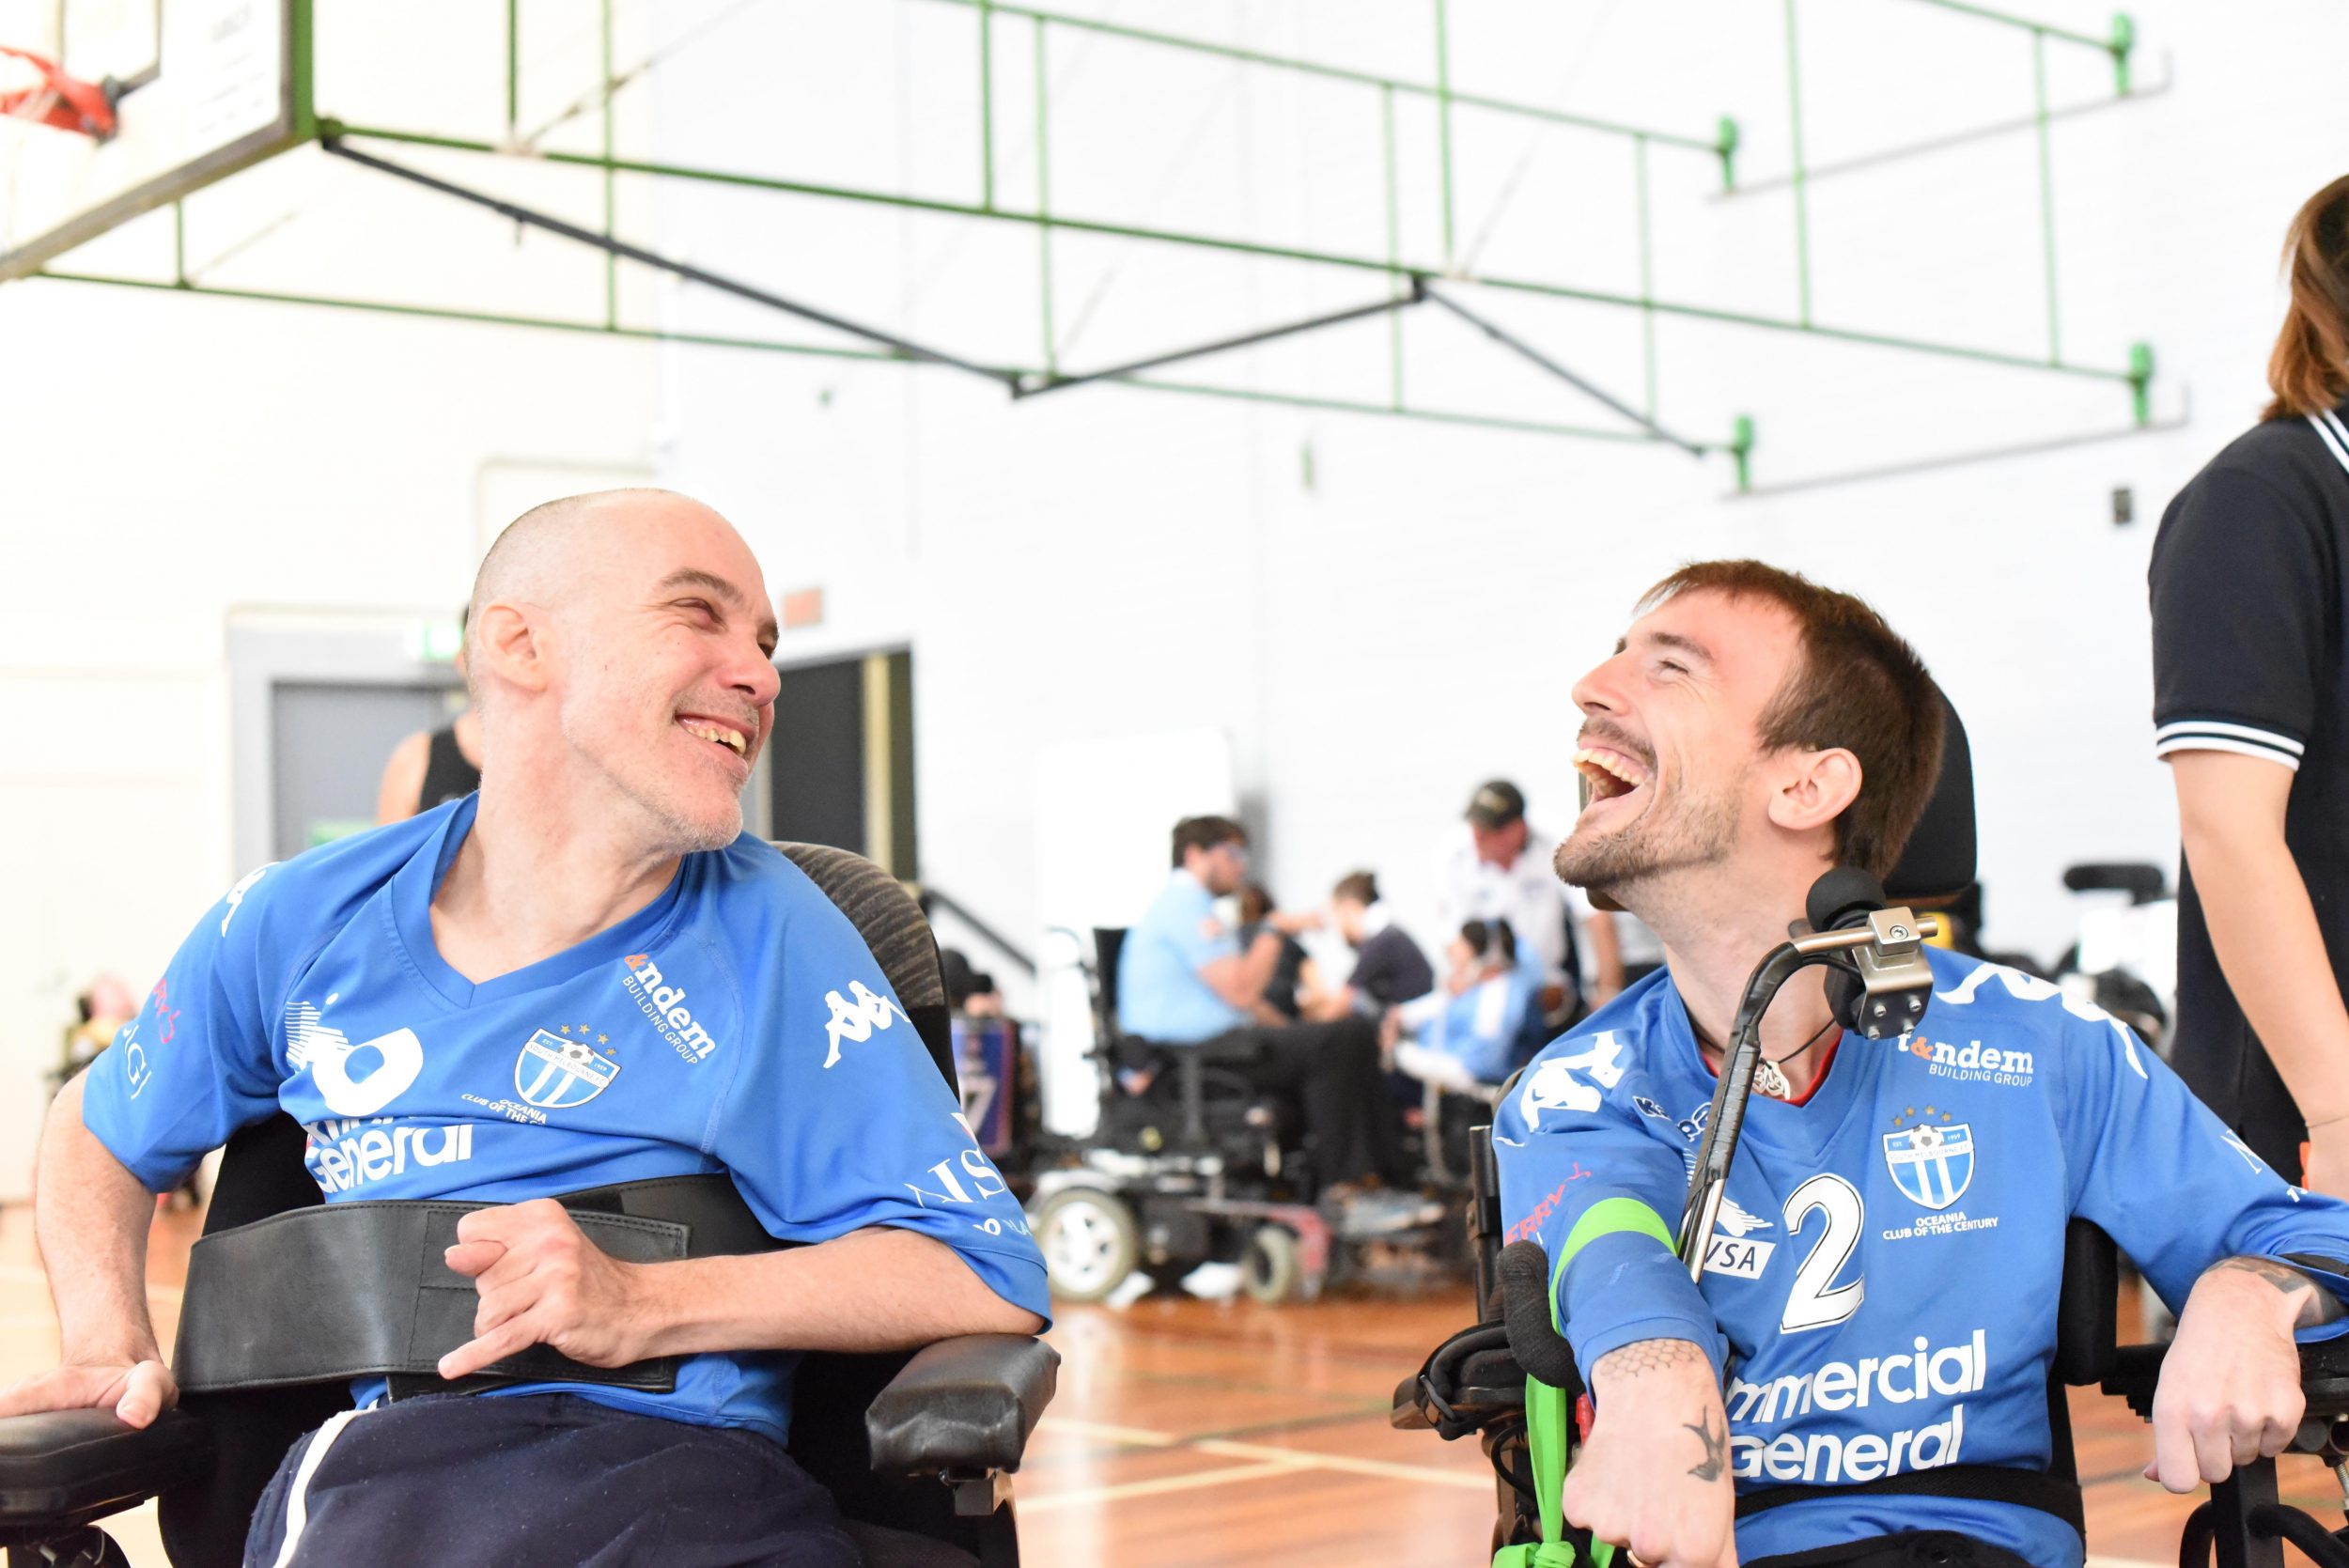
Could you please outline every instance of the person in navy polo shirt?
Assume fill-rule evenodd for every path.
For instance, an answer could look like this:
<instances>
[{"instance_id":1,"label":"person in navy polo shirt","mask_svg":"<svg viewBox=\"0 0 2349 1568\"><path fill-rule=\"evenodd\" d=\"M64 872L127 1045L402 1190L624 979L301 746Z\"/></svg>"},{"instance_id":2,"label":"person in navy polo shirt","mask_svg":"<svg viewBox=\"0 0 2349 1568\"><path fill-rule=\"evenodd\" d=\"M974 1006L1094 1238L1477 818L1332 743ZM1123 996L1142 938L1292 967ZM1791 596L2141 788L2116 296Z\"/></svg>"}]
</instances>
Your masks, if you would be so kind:
<instances>
[{"instance_id":1,"label":"person in navy polo shirt","mask_svg":"<svg viewBox=\"0 0 2349 1568\"><path fill-rule=\"evenodd\" d=\"M249 874L200 919L138 1016L54 1104L41 1153L38 1226L62 1327L62 1364L0 1393L0 1414L97 1405L142 1426L175 1401L141 1288L151 1201L238 1128L287 1110L307 1128L305 1162L328 1202L440 1198L496 1204L465 1216L446 1262L477 1288L476 1337L440 1362L452 1382L537 1343L596 1367L683 1357L673 1392L547 1382L387 1401L382 1379L289 1453L254 1516L248 1563L554 1564L585 1560L838 1565L859 1560L827 1497L785 1452L797 1352L896 1349L976 1331L1036 1332L1049 1310L1041 1255L872 955L847 919L776 849L744 833L739 798L773 722L775 629L757 562L723 518L681 495L629 489L550 503L511 524L484 561L472 602L468 664L486 753L479 793ZM591 1244L551 1196L616 1182L724 1171L782 1251L630 1265Z\"/></svg>"}]
</instances>

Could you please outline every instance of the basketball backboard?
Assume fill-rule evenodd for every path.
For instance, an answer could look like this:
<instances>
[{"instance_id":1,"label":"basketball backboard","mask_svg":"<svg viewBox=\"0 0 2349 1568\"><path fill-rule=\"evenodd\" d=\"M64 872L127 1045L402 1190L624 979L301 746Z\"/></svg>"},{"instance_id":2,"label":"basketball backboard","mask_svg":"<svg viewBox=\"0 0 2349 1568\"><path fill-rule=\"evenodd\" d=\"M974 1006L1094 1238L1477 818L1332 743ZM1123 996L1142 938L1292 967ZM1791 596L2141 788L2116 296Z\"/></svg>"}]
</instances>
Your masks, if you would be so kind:
<instances>
[{"instance_id":1,"label":"basketball backboard","mask_svg":"<svg viewBox=\"0 0 2349 1568\"><path fill-rule=\"evenodd\" d=\"M114 85L118 129L103 142L78 133L0 116L0 282L29 274L55 256L126 222L297 143L309 123L309 0L0 0L0 43L38 54L82 81ZM0 56L0 89L36 85L40 76L23 61Z\"/></svg>"}]
</instances>

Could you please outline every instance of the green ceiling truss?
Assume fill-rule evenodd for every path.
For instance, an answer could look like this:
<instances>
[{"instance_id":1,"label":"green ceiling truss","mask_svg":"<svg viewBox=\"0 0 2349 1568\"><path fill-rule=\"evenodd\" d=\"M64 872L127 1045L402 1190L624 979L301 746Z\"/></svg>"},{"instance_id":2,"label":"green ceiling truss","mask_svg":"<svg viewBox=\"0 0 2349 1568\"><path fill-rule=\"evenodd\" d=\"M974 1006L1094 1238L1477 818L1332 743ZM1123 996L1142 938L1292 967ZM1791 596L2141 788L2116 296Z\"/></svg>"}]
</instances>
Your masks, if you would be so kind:
<instances>
[{"instance_id":1,"label":"green ceiling truss","mask_svg":"<svg viewBox=\"0 0 2349 1568\"><path fill-rule=\"evenodd\" d=\"M614 74L610 0L602 0L599 151L567 151L530 146L518 128L521 47L518 0L507 0L506 140L500 144L399 126L351 124L322 116L303 127L332 150L492 206L486 197L350 150L352 143L412 147L595 169L602 174L602 233L576 233L608 253L601 321L471 311L299 292L216 287L188 275L175 237L175 276L168 282L47 270L40 276L222 297L843 359L944 362L1010 384L1016 396L1101 380L1150 390L1581 439L1663 443L1732 457L1740 489L1749 486L1753 424L1741 416L1723 439L1692 442L1659 426L1655 321L1669 317L2114 384L2128 390L2135 426L2151 424L2152 349L2137 343L2123 365L2094 365L2063 357L2059 317L2046 52L2050 45L2098 50L2111 57L2117 101L2130 95L2134 27L2122 16L2104 39L1956 0L1908 0L2029 34L2034 77L2040 179L2047 347L2044 355L1832 325L1813 312L1796 0L1784 0L1793 169L1779 184L1792 191L1798 298L1792 316L1729 309L1654 292L1650 154L1704 158L1716 167L1724 194L1738 194L1739 126L1724 116L1708 137L1459 90L1451 82L1447 0L1430 0L1435 79L1413 80L994 0L917 0L972 13L979 74L975 199L957 200L621 156L615 149L612 96L653 62ZM616 180L621 175L696 182L1033 228L1038 243L1039 363L981 366L780 301L795 313L844 327L875 346L852 348L630 326L621 319L616 269L623 258L667 265L614 233ZM1110 221L1053 208L1049 41L1066 31L1359 86L1377 97L1380 118L1386 246L1380 255L1272 244L1239 236ZM1390 289L1391 368L1384 398L1340 399L1165 380L1142 373L1164 364L1379 312L1375 306L1232 337L1105 370L1063 372L1054 338L1052 239L1066 232L1379 274ZM1457 264L1452 118L1455 106L1602 134L1622 143L1632 167L1640 287L1636 293L1465 270ZM1626 418L1627 428L1514 418L1416 405L1407 396L1399 308L1422 302L1430 282L1636 311L1641 318L1642 369L1639 406L1634 409L1448 298L1438 303ZM1394 101L1399 96L1431 101L1436 110L1443 244L1440 258L1406 255L1398 219ZM1034 206L1006 205L998 188L996 59L1021 30L1034 57ZM752 286L713 281L752 299L769 298Z\"/></svg>"}]
</instances>

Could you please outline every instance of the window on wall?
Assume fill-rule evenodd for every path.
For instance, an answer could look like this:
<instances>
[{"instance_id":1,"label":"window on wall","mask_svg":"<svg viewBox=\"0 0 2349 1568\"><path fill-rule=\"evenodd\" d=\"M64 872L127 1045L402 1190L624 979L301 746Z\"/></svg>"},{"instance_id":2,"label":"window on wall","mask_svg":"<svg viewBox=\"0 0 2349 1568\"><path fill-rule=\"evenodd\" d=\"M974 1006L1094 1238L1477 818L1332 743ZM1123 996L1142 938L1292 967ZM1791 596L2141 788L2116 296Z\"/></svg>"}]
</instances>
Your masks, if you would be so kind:
<instances>
[{"instance_id":1,"label":"window on wall","mask_svg":"<svg viewBox=\"0 0 2349 1568\"><path fill-rule=\"evenodd\" d=\"M770 835L776 839L830 845L865 855L902 879L918 877L914 782L911 655L902 649L783 668L769 753Z\"/></svg>"}]
</instances>

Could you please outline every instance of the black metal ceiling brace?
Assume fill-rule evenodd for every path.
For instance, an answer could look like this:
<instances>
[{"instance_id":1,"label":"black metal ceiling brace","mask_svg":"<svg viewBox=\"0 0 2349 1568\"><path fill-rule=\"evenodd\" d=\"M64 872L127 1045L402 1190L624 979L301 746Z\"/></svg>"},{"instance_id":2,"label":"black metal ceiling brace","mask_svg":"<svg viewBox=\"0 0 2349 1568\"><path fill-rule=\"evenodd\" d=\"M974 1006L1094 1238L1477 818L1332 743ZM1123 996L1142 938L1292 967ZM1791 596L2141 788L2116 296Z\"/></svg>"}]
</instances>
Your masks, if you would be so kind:
<instances>
[{"instance_id":1,"label":"black metal ceiling brace","mask_svg":"<svg viewBox=\"0 0 2349 1568\"><path fill-rule=\"evenodd\" d=\"M537 228L886 348L910 360L951 366L1019 392L1022 381L1017 373L977 364L847 319L744 283L669 257L590 229L350 147L339 136L326 135L319 144L329 153L491 210L513 221Z\"/></svg>"},{"instance_id":2,"label":"black metal ceiling brace","mask_svg":"<svg viewBox=\"0 0 2349 1568\"><path fill-rule=\"evenodd\" d=\"M1428 297L1424 277L1413 274L1408 293L1367 305L1350 308L1070 377L1053 373L1017 381L1012 394L1017 399L1097 381L1124 379L1150 369L1233 349L1258 345L1324 328L1385 315L1419 304Z\"/></svg>"},{"instance_id":3,"label":"black metal ceiling brace","mask_svg":"<svg viewBox=\"0 0 2349 1568\"><path fill-rule=\"evenodd\" d=\"M1415 280L1423 297L1485 333L1488 337L1564 381L1656 437L1696 457L1703 457L1711 448L1675 434L1640 411L1517 338L1500 326L1475 313L1433 287L1423 276Z\"/></svg>"}]
</instances>

